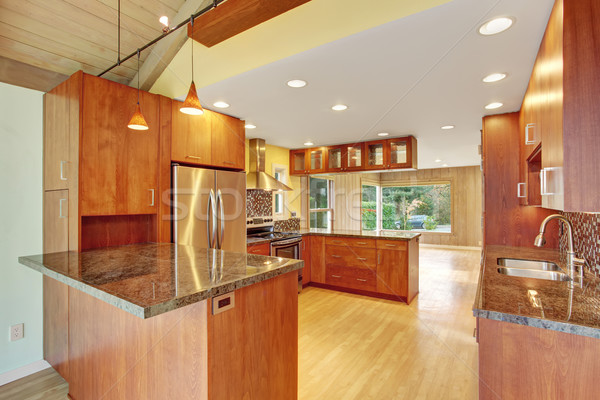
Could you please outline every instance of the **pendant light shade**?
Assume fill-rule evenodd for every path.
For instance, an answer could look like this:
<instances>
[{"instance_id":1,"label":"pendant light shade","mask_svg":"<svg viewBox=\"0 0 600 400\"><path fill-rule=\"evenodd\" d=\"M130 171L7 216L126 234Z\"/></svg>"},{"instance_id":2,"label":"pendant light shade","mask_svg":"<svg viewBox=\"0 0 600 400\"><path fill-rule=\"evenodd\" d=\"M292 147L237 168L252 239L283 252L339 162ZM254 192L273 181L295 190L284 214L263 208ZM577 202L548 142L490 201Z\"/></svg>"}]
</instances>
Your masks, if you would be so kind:
<instances>
[{"instance_id":1,"label":"pendant light shade","mask_svg":"<svg viewBox=\"0 0 600 400\"><path fill-rule=\"evenodd\" d=\"M139 101L139 95L140 91L139 86L139 67L140 53L139 48L137 53L138 61L138 65L137 96L137 103L135 111L132 116L128 124L128 129L139 130L147 130L149 129L146 121L141 112L141 109Z\"/></svg>"},{"instance_id":2,"label":"pendant light shade","mask_svg":"<svg viewBox=\"0 0 600 400\"><path fill-rule=\"evenodd\" d=\"M204 112L198 97L194 81L194 68L193 59L194 40L192 37L191 48L191 71L192 79L189 91L185 100L180 110L183 113L191 115L202 115ZM193 14L190 19L191 28L193 33L193 27L194 19Z\"/></svg>"},{"instance_id":3,"label":"pendant light shade","mask_svg":"<svg viewBox=\"0 0 600 400\"><path fill-rule=\"evenodd\" d=\"M128 124L128 128L135 130L147 130L149 129L144 117L143 117L140 106L138 101L136 108L136 109L130 120Z\"/></svg>"},{"instance_id":4,"label":"pendant light shade","mask_svg":"<svg viewBox=\"0 0 600 400\"><path fill-rule=\"evenodd\" d=\"M194 82L192 80L188 94L180 110L183 113L191 115L202 115L204 112L199 100Z\"/></svg>"}]
</instances>

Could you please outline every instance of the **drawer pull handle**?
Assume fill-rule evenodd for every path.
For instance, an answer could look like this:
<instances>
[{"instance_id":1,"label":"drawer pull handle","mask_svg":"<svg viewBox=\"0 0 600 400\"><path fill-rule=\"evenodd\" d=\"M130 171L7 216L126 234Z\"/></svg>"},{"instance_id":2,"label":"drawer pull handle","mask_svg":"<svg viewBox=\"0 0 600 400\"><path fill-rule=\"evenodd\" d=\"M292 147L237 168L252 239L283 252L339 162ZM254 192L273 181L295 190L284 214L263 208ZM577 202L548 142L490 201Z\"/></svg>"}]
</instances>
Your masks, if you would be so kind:
<instances>
[{"instance_id":1,"label":"drawer pull handle","mask_svg":"<svg viewBox=\"0 0 600 400\"><path fill-rule=\"evenodd\" d=\"M397 245L393 244L385 244L385 246L390 247L397 247Z\"/></svg>"},{"instance_id":2,"label":"drawer pull handle","mask_svg":"<svg viewBox=\"0 0 600 400\"><path fill-rule=\"evenodd\" d=\"M358 260L363 261L367 261L367 258L357 257Z\"/></svg>"},{"instance_id":3,"label":"drawer pull handle","mask_svg":"<svg viewBox=\"0 0 600 400\"><path fill-rule=\"evenodd\" d=\"M68 218L68 214L63 214L63 202L68 202L68 199L59 199L59 218ZM68 203L67 204L68 206Z\"/></svg>"},{"instance_id":4,"label":"drawer pull handle","mask_svg":"<svg viewBox=\"0 0 600 400\"><path fill-rule=\"evenodd\" d=\"M336 278L341 278L341 276L337 275L331 275L331 277Z\"/></svg>"},{"instance_id":5,"label":"drawer pull handle","mask_svg":"<svg viewBox=\"0 0 600 400\"><path fill-rule=\"evenodd\" d=\"M155 189L149 189L147 190L151 192L151 203L149 205L152 207L156 206L155 205Z\"/></svg>"},{"instance_id":6,"label":"drawer pull handle","mask_svg":"<svg viewBox=\"0 0 600 400\"><path fill-rule=\"evenodd\" d=\"M60 161L60 180L66 181L67 179L64 174L64 165L68 162L66 161Z\"/></svg>"},{"instance_id":7,"label":"drawer pull handle","mask_svg":"<svg viewBox=\"0 0 600 400\"><path fill-rule=\"evenodd\" d=\"M367 282L367 280L365 279L361 279L357 278L356 280L362 282Z\"/></svg>"},{"instance_id":8,"label":"drawer pull handle","mask_svg":"<svg viewBox=\"0 0 600 400\"><path fill-rule=\"evenodd\" d=\"M361 245L367 245L367 243L365 242L356 242L356 244Z\"/></svg>"},{"instance_id":9,"label":"drawer pull handle","mask_svg":"<svg viewBox=\"0 0 600 400\"><path fill-rule=\"evenodd\" d=\"M341 258L341 256L337 255L331 255L331 257L336 258Z\"/></svg>"},{"instance_id":10,"label":"drawer pull handle","mask_svg":"<svg viewBox=\"0 0 600 400\"><path fill-rule=\"evenodd\" d=\"M201 160L202 158L203 157L195 156L187 155L186 158Z\"/></svg>"},{"instance_id":11,"label":"drawer pull handle","mask_svg":"<svg viewBox=\"0 0 600 400\"><path fill-rule=\"evenodd\" d=\"M224 161L224 164L231 165L235 165L235 163L230 161Z\"/></svg>"},{"instance_id":12,"label":"drawer pull handle","mask_svg":"<svg viewBox=\"0 0 600 400\"><path fill-rule=\"evenodd\" d=\"M342 243L344 242L338 240L334 240L333 243L339 243L337 244Z\"/></svg>"}]
</instances>

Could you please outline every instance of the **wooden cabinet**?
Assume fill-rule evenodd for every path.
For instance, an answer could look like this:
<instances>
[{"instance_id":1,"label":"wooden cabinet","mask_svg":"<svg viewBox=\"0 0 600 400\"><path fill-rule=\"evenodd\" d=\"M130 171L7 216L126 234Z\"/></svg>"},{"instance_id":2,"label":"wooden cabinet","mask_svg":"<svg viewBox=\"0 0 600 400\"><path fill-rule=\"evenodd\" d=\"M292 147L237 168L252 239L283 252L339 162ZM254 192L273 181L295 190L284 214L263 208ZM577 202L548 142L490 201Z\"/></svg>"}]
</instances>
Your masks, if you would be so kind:
<instances>
[{"instance_id":1,"label":"wooden cabinet","mask_svg":"<svg viewBox=\"0 0 600 400\"><path fill-rule=\"evenodd\" d=\"M290 164L289 169L291 175L304 175L308 173L308 162L307 153L306 149L300 149L296 150L290 150Z\"/></svg>"},{"instance_id":2,"label":"wooden cabinet","mask_svg":"<svg viewBox=\"0 0 600 400\"><path fill-rule=\"evenodd\" d=\"M344 146L331 146L326 148L327 153L326 157L327 161L327 172L341 172L343 169L343 162Z\"/></svg>"},{"instance_id":3,"label":"wooden cabinet","mask_svg":"<svg viewBox=\"0 0 600 400\"><path fill-rule=\"evenodd\" d=\"M263 243L248 245L247 248L247 253L250 254L254 254L268 256L270 255L270 243L266 242L267 243Z\"/></svg>"},{"instance_id":4,"label":"wooden cabinet","mask_svg":"<svg viewBox=\"0 0 600 400\"><path fill-rule=\"evenodd\" d=\"M213 114L207 110L201 115L190 115L180 112L181 102L174 100L172 102L172 129L171 152L171 160L175 162L203 165L210 165L212 161L212 140L211 138L212 122L211 118Z\"/></svg>"},{"instance_id":5,"label":"wooden cabinet","mask_svg":"<svg viewBox=\"0 0 600 400\"><path fill-rule=\"evenodd\" d=\"M365 143L365 169L376 169L378 170L387 168L386 167L389 163L389 159L385 156L387 152L386 153L387 141L385 140L381 140L377 141L373 141Z\"/></svg>"},{"instance_id":6,"label":"wooden cabinet","mask_svg":"<svg viewBox=\"0 0 600 400\"><path fill-rule=\"evenodd\" d=\"M53 191L44 191L43 207L43 253L49 253L69 251L68 223L69 203L68 190L57 190Z\"/></svg>"},{"instance_id":7,"label":"wooden cabinet","mask_svg":"<svg viewBox=\"0 0 600 400\"><path fill-rule=\"evenodd\" d=\"M384 149L390 154L386 157L388 161L387 168L391 169L412 168L416 169L418 164L417 157L416 139L410 135L409 137L389 139L386 141L387 145Z\"/></svg>"},{"instance_id":8,"label":"wooden cabinet","mask_svg":"<svg viewBox=\"0 0 600 400\"><path fill-rule=\"evenodd\" d=\"M321 173L326 171L327 149L324 147L320 147L322 148L307 149L306 155L308 163L308 174L315 173Z\"/></svg>"},{"instance_id":9,"label":"wooden cabinet","mask_svg":"<svg viewBox=\"0 0 600 400\"><path fill-rule=\"evenodd\" d=\"M68 184L69 174L71 170L69 163L70 159L69 154L70 125L69 120L70 109L69 82L64 82L51 91L44 95L44 186L45 190L49 190L68 189Z\"/></svg>"},{"instance_id":10,"label":"wooden cabinet","mask_svg":"<svg viewBox=\"0 0 600 400\"><path fill-rule=\"evenodd\" d=\"M325 241L323 236L311 236L310 253L311 261L311 281L319 283L325 283L326 279L325 260Z\"/></svg>"},{"instance_id":11,"label":"wooden cabinet","mask_svg":"<svg viewBox=\"0 0 600 400\"><path fill-rule=\"evenodd\" d=\"M211 146L212 152L210 165L215 166L240 170L244 170L245 166L245 132L244 121L238 119L230 116L206 110L205 114L211 113Z\"/></svg>"},{"instance_id":12,"label":"wooden cabinet","mask_svg":"<svg viewBox=\"0 0 600 400\"><path fill-rule=\"evenodd\" d=\"M342 155L343 159L343 165L344 171L357 171L364 170L364 149L365 147L363 143L353 144L344 146Z\"/></svg>"},{"instance_id":13,"label":"wooden cabinet","mask_svg":"<svg viewBox=\"0 0 600 400\"><path fill-rule=\"evenodd\" d=\"M302 238L301 257L304 262L304 266L302 278L302 285L306 285L311 282L311 236L306 236Z\"/></svg>"},{"instance_id":14,"label":"wooden cabinet","mask_svg":"<svg viewBox=\"0 0 600 400\"><path fill-rule=\"evenodd\" d=\"M142 131L133 131L126 126L135 109L137 94L137 90L120 84L85 74L83 85L83 99L81 145L80 215L102 215L153 214L157 212L157 200L159 137L159 96L140 91L140 104L150 130Z\"/></svg>"}]
</instances>

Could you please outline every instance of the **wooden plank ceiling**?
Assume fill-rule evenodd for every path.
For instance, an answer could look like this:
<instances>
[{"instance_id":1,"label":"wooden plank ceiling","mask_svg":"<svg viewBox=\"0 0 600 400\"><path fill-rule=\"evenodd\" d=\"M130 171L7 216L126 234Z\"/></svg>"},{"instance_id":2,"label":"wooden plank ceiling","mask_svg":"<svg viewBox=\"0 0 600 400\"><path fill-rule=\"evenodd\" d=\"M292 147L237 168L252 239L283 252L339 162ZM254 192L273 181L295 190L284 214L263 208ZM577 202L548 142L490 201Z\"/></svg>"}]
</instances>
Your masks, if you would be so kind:
<instances>
[{"instance_id":1,"label":"wooden plank ceiling","mask_svg":"<svg viewBox=\"0 0 600 400\"><path fill-rule=\"evenodd\" d=\"M0 81L40 90L47 91L81 68L85 73L98 74L116 62L118 45L117 38L118 0L0 0L0 56ZM174 19L186 0L121 0L121 57L126 56L161 34L162 26L158 20L161 15L168 15L173 25L182 21ZM137 75L137 61L135 57L105 75L107 79L127 84ZM198 3L197 8L206 1L199 0L187 0L188 3ZM145 60L149 53L148 49L141 54L141 62Z\"/></svg>"}]
</instances>

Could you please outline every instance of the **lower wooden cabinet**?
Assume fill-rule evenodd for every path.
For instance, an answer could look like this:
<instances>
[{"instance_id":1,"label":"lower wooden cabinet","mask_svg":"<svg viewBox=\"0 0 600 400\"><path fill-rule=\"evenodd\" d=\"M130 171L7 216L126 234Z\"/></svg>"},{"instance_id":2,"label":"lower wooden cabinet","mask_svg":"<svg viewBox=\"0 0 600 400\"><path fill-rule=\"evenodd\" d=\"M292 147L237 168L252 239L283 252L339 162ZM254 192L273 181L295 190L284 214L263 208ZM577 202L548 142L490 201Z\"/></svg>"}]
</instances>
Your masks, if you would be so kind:
<instances>
[{"instance_id":1,"label":"lower wooden cabinet","mask_svg":"<svg viewBox=\"0 0 600 400\"><path fill-rule=\"evenodd\" d=\"M326 282L325 257L325 237L321 236L310 236L311 246L311 251L310 255L311 261L311 281L313 282L325 284Z\"/></svg>"},{"instance_id":2,"label":"lower wooden cabinet","mask_svg":"<svg viewBox=\"0 0 600 400\"><path fill-rule=\"evenodd\" d=\"M377 256L378 260L377 271L378 276L377 285L377 292L393 295L398 295L406 298L408 294L408 252L404 250L405 251L382 249L377 249Z\"/></svg>"},{"instance_id":3,"label":"lower wooden cabinet","mask_svg":"<svg viewBox=\"0 0 600 400\"><path fill-rule=\"evenodd\" d=\"M247 246L247 253L250 254L254 254L268 256L270 255L270 246L269 242L265 242L267 243L262 243L258 244L250 245Z\"/></svg>"},{"instance_id":4,"label":"lower wooden cabinet","mask_svg":"<svg viewBox=\"0 0 600 400\"><path fill-rule=\"evenodd\" d=\"M304 267L302 277L302 285L306 285L311 282L311 237L309 236L307 237L303 237L301 248L301 257L304 262Z\"/></svg>"},{"instance_id":5,"label":"lower wooden cabinet","mask_svg":"<svg viewBox=\"0 0 600 400\"><path fill-rule=\"evenodd\" d=\"M377 274L376 269L350 267L334 265L327 265L326 269L327 275L326 280L326 284L348 288L375 292L377 288Z\"/></svg>"},{"instance_id":6,"label":"lower wooden cabinet","mask_svg":"<svg viewBox=\"0 0 600 400\"><path fill-rule=\"evenodd\" d=\"M68 227L69 190L57 190L55 191L44 191L43 216L43 249L44 253L51 253L69 251L68 233L69 225Z\"/></svg>"}]
</instances>

